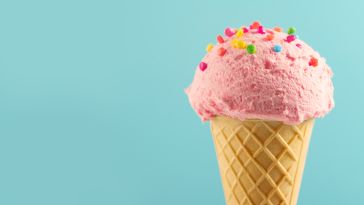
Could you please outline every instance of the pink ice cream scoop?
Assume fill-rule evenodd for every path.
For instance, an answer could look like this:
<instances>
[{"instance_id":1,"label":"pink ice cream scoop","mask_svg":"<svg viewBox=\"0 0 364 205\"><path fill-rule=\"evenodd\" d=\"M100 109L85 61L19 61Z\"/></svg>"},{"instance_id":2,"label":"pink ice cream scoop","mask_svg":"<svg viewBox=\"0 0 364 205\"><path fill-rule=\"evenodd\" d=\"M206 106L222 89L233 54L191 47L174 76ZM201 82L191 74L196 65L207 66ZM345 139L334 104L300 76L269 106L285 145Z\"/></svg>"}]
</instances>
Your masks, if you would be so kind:
<instances>
[{"instance_id":1,"label":"pink ice cream scoop","mask_svg":"<svg viewBox=\"0 0 364 205\"><path fill-rule=\"evenodd\" d=\"M281 121L287 124L298 124L307 119L321 117L328 113L334 106L333 96L332 71L323 58L307 44L295 36L295 28L290 28L288 33L281 32L279 28L271 29L266 29L257 22L249 28L239 28L235 29L229 28L225 30L225 37L217 36L218 43L207 47L208 52L197 67L193 82L186 90L191 105L203 121L209 120L215 116L226 116L242 120L251 119L257 119Z\"/></svg>"}]
</instances>

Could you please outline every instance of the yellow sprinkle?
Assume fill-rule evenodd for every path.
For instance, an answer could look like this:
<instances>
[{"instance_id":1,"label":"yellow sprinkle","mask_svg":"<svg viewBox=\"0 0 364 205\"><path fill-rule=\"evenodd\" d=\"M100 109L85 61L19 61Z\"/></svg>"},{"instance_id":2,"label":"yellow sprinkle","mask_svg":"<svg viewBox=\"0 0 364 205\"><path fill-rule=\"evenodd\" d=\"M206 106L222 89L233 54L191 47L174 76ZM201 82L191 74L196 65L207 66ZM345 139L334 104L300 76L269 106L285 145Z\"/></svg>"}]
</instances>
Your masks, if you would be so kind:
<instances>
[{"instance_id":1,"label":"yellow sprinkle","mask_svg":"<svg viewBox=\"0 0 364 205\"><path fill-rule=\"evenodd\" d=\"M238 41L238 45L240 49L245 49L247 46L247 44L243 41Z\"/></svg>"},{"instance_id":2,"label":"yellow sprinkle","mask_svg":"<svg viewBox=\"0 0 364 205\"><path fill-rule=\"evenodd\" d=\"M236 32L235 36L236 34L236 37L242 37L244 33L242 29L241 28Z\"/></svg>"},{"instance_id":3,"label":"yellow sprinkle","mask_svg":"<svg viewBox=\"0 0 364 205\"><path fill-rule=\"evenodd\" d=\"M210 43L210 44L207 45L206 50L208 52L210 52L212 50L213 46L214 45Z\"/></svg>"},{"instance_id":4,"label":"yellow sprinkle","mask_svg":"<svg viewBox=\"0 0 364 205\"><path fill-rule=\"evenodd\" d=\"M237 42L238 40L237 39L233 39L231 42L232 47L235 48L239 48L237 46Z\"/></svg>"},{"instance_id":5,"label":"yellow sprinkle","mask_svg":"<svg viewBox=\"0 0 364 205\"><path fill-rule=\"evenodd\" d=\"M244 41L236 39L233 39L231 42L232 47L235 48L241 49L245 49L247 45L246 44Z\"/></svg>"}]
</instances>

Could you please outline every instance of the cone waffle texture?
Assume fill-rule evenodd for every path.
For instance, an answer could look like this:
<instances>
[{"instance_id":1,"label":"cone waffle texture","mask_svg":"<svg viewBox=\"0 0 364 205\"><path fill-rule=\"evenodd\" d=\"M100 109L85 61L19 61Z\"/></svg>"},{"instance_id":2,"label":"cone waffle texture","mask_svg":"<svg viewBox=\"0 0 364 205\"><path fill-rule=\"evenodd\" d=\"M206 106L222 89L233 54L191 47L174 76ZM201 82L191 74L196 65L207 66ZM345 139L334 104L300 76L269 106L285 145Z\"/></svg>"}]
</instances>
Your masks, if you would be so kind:
<instances>
[{"instance_id":1,"label":"cone waffle texture","mask_svg":"<svg viewBox=\"0 0 364 205\"><path fill-rule=\"evenodd\" d=\"M216 149L220 172L224 189L225 197L227 205L296 205L307 151L314 120L308 120L298 125L288 125L275 121L253 120L240 121L226 117L217 117L211 120L211 128Z\"/></svg>"}]
</instances>

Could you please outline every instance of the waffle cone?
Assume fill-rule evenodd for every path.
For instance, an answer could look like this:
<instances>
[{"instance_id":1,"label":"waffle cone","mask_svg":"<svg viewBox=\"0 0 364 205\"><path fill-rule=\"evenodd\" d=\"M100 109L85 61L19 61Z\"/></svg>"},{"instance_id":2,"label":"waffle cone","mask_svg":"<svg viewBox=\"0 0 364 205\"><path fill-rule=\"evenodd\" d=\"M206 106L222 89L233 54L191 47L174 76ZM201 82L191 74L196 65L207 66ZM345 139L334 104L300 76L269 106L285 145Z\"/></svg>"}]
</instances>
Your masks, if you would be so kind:
<instances>
[{"instance_id":1,"label":"waffle cone","mask_svg":"<svg viewBox=\"0 0 364 205\"><path fill-rule=\"evenodd\" d=\"M215 117L211 122L211 128L215 146L227 205L296 205L303 172L309 142L314 120L308 120L298 125L287 125L281 122L274 121L254 120L241 121L225 117Z\"/></svg>"}]
</instances>

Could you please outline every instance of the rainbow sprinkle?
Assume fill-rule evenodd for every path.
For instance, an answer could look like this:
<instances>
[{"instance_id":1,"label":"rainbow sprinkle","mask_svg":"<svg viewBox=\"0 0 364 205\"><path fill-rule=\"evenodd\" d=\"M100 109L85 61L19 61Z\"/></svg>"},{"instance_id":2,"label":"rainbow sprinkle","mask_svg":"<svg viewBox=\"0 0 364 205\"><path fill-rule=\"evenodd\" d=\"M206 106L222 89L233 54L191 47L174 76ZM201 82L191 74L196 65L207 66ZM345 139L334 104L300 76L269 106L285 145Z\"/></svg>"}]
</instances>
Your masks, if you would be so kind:
<instances>
[{"instance_id":1,"label":"rainbow sprinkle","mask_svg":"<svg viewBox=\"0 0 364 205\"><path fill-rule=\"evenodd\" d=\"M287 42L289 43L295 40L296 40L296 36L294 35L288 35L286 39Z\"/></svg>"},{"instance_id":2,"label":"rainbow sprinkle","mask_svg":"<svg viewBox=\"0 0 364 205\"><path fill-rule=\"evenodd\" d=\"M217 38L218 43L220 44L224 43L224 38L220 35L218 35Z\"/></svg>"},{"instance_id":3,"label":"rainbow sprinkle","mask_svg":"<svg viewBox=\"0 0 364 205\"><path fill-rule=\"evenodd\" d=\"M282 32L282 29L279 27L275 27L273 30L277 32Z\"/></svg>"},{"instance_id":4,"label":"rainbow sprinkle","mask_svg":"<svg viewBox=\"0 0 364 205\"><path fill-rule=\"evenodd\" d=\"M274 35L272 34L268 34L265 39L265 40L270 41L274 39Z\"/></svg>"},{"instance_id":5,"label":"rainbow sprinkle","mask_svg":"<svg viewBox=\"0 0 364 205\"><path fill-rule=\"evenodd\" d=\"M201 71L205 71L207 68L207 63L203 62L200 62L199 67Z\"/></svg>"},{"instance_id":6,"label":"rainbow sprinkle","mask_svg":"<svg viewBox=\"0 0 364 205\"><path fill-rule=\"evenodd\" d=\"M219 56L224 56L226 52L226 51L227 50L222 47L218 49L217 52Z\"/></svg>"},{"instance_id":7,"label":"rainbow sprinkle","mask_svg":"<svg viewBox=\"0 0 364 205\"><path fill-rule=\"evenodd\" d=\"M311 66L316 67L318 64L318 59L314 57L311 57L310 61L309 62L309 66Z\"/></svg>"},{"instance_id":8,"label":"rainbow sprinkle","mask_svg":"<svg viewBox=\"0 0 364 205\"><path fill-rule=\"evenodd\" d=\"M246 47L246 43L244 41L236 39L233 39L231 42L232 46L235 48L241 49L245 49Z\"/></svg>"},{"instance_id":9,"label":"rainbow sprinkle","mask_svg":"<svg viewBox=\"0 0 364 205\"><path fill-rule=\"evenodd\" d=\"M235 29L231 28L226 28L224 33L225 33L226 36L231 37L234 35L235 35L236 31Z\"/></svg>"},{"instance_id":10,"label":"rainbow sprinkle","mask_svg":"<svg viewBox=\"0 0 364 205\"><path fill-rule=\"evenodd\" d=\"M265 34L264 27L263 26L259 26L258 29L258 33L261 34Z\"/></svg>"},{"instance_id":11,"label":"rainbow sprinkle","mask_svg":"<svg viewBox=\"0 0 364 205\"><path fill-rule=\"evenodd\" d=\"M250 25L250 29L258 29L259 27L260 26L261 26L260 22L256 21L254 22Z\"/></svg>"},{"instance_id":12,"label":"rainbow sprinkle","mask_svg":"<svg viewBox=\"0 0 364 205\"><path fill-rule=\"evenodd\" d=\"M295 34L296 30L296 28L295 27L291 27L287 29L289 30L286 32L290 35L291 35Z\"/></svg>"},{"instance_id":13,"label":"rainbow sprinkle","mask_svg":"<svg viewBox=\"0 0 364 205\"><path fill-rule=\"evenodd\" d=\"M226 42L230 42L232 48L239 49L245 49L248 54L256 54L257 50L256 43L254 39L249 42L249 45L244 39L245 35L267 34L260 38L264 41L272 41L276 43L280 41L280 44L271 44L271 50L276 53L282 52L284 45L281 45L285 43L290 43L299 38L296 34L296 27L289 27L287 30L287 34L284 39L280 39L282 34L278 34L275 32L282 32L282 28L278 27L274 27L273 29L265 29L257 20L248 27L243 26L239 28L231 28L229 27L224 30L225 37L221 35L217 35L216 39L218 43L214 49L215 44L209 43L206 48L206 51L209 52L213 51L213 54L222 57L228 52L228 48L224 47L227 45L221 45ZM312 55L308 63L309 66L316 67L318 66L319 60ZM204 71L208 68L208 64L205 62L199 62L199 70ZM298 43L294 43L295 46L301 49L303 48L302 44ZM271 42L265 42L269 44ZM273 40L276 38L275 42Z\"/></svg>"},{"instance_id":14,"label":"rainbow sprinkle","mask_svg":"<svg viewBox=\"0 0 364 205\"><path fill-rule=\"evenodd\" d=\"M207 45L206 50L208 52L210 52L213 48L214 47L213 44L211 44L211 43Z\"/></svg>"},{"instance_id":15,"label":"rainbow sprinkle","mask_svg":"<svg viewBox=\"0 0 364 205\"><path fill-rule=\"evenodd\" d=\"M239 29L238 30L235 35L237 37L242 37L244 33L242 29L241 28Z\"/></svg>"},{"instance_id":16,"label":"rainbow sprinkle","mask_svg":"<svg viewBox=\"0 0 364 205\"><path fill-rule=\"evenodd\" d=\"M256 46L252 44L249 44L247 47L247 52L250 54L255 54L256 52Z\"/></svg>"},{"instance_id":17,"label":"rainbow sprinkle","mask_svg":"<svg viewBox=\"0 0 364 205\"><path fill-rule=\"evenodd\" d=\"M277 52L281 52L282 48L280 45L276 45L273 47L273 51L279 53Z\"/></svg>"}]
</instances>

